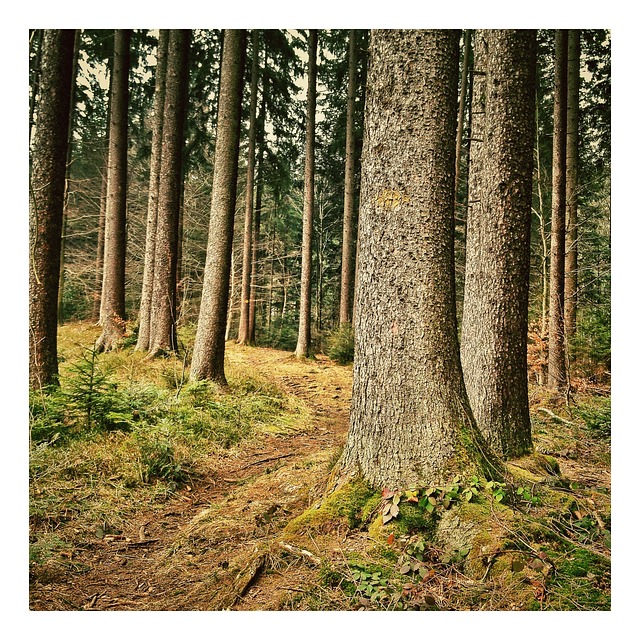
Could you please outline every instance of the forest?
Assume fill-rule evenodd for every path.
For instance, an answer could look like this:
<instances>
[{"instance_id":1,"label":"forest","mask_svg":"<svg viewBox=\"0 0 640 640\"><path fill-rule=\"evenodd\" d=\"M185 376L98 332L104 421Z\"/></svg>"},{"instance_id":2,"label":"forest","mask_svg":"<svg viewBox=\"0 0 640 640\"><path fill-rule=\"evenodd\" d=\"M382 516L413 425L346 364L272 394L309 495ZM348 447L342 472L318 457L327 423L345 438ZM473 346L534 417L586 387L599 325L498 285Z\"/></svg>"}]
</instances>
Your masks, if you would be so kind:
<instances>
[{"instance_id":1,"label":"forest","mask_svg":"<svg viewBox=\"0 0 640 640\"><path fill-rule=\"evenodd\" d=\"M611 611L611 31L603 29L29 29L29 607L30 611Z\"/></svg>"}]
</instances>

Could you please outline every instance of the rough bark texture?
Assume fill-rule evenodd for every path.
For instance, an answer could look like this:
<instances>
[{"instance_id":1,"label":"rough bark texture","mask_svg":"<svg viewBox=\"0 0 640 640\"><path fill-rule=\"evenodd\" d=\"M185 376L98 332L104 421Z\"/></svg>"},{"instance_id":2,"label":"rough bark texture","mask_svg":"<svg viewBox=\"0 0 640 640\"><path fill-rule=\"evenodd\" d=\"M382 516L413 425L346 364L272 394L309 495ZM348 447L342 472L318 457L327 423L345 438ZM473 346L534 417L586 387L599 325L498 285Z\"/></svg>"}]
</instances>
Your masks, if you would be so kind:
<instances>
[{"instance_id":1,"label":"rough bark texture","mask_svg":"<svg viewBox=\"0 0 640 640\"><path fill-rule=\"evenodd\" d=\"M352 321L355 266L354 220L356 187L355 182L355 107L356 85L356 35L355 30L350 30L349 37L349 72L346 121L346 150L343 228L341 278L341 291L339 317L339 324L347 324Z\"/></svg>"},{"instance_id":2,"label":"rough bark texture","mask_svg":"<svg viewBox=\"0 0 640 640\"><path fill-rule=\"evenodd\" d=\"M566 163L566 247L565 270L565 334L570 345L576 330L578 270L577 225L578 201L578 146L579 94L580 70L580 30L574 29L568 31L568 65L567 88L567 140Z\"/></svg>"},{"instance_id":3,"label":"rough bark texture","mask_svg":"<svg viewBox=\"0 0 640 640\"><path fill-rule=\"evenodd\" d=\"M470 207L467 223L467 250L463 318L461 336L461 356L466 387L477 424L488 443L504 457L515 457L532 447L527 384L527 333L532 168L535 115L535 60L536 34L534 30L484 30L479 36L487 43L484 128L483 141L474 158L480 157L480 169L471 163L476 202Z\"/></svg>"},{"instance_id":4,"label":"rough bark texture","mask_svg":"<svg viewBox=\"0 0 640 640\"><path fill-rule=\"evenodd\" d=\"M177 271L179 215L182 189L182 164L184 140L184 116L188 83L188 61L191 30L171 29L169 37L162 132L162 145L158 195L151 314L151 329L149 341L149 351L151 356L177 350L176 320L177 316Z\"/></svg>"},{"instance_id":5,"label":"rough bark texture","mask_svg":"<svg viewBox=\"0 0 640 640\"><path fill-rule=\"evenodd\" d=\"M444 482L459 470L482 472L482 452L485 446L473 419L463 382L456 323L453 239L455 149L459 32L454 30L385 30L372 32L366 104L358 246L358 279L356 290L354 381L350 428L343 458L344 471L360 473L373 485L393 487Z\"/></svg>"},{"instance_id":6,"label":"rough bark texture","mask_svg":"<svg viewBox=\"0 0 640 640\"><path fill-rule=\"evenodd\" d=\"M34 389L58 383L57 340L57 302L64 193L65 170L67 150L74 37L74 30L45 30L43 35L40 80L40 94L34 126L31 163L29 216L30 246L29 292L29 385Z\"/></svg>"},{"instance_id":7,"label":"rough bark texture","mask_svg":"<svg viewBox=\"0 0 640 640\"><path fill-rule=\"evenodd\" d=\"M305 160L304 200L303 211L302 254L301 288L298 337L295 352L295 357L308 357L311 345L311 289L312 255L314 194L315 164L316 75L317 71L316 57L317 53L317 30L309 30L308 47L308 83L306 129Z\"/></svg>"},{"instance_id":8,"label":"rough bark texture","mask_svg":"<svg viewBox=\"0 0 640 640\"><path fill-rule=\"evenodd\" d=\"M156 230L161 159L162 155L162 138L164 111L167 52L169 37L169 30L164 29L159 32L157 52L157 62L155 76L154 107L154 116L150 165L149 187L145 245L145 253L139 319L138 337L136 346L137 350L147 351L150 346L151 320L151 312L153 293L155 251L156 241Z\"/></svg>"},{"instance_id":9,"label":"rough bark texture","mask_svg":"<svg viewBox=\"0 0 640 640\"><path fill-rule=\"evenodd\" d=\"M201 303L190 375L191 380L210 379L223 387L227 386L224 370L224 357L230 269L237 181L243 71L246 36L244 30L225 30L221 76L211 215Z\"/></svg>"},{"instance_id":10,"label":"rough bark texture","mask_svg":"<svg viewBox=\"0 0 640 640\"><path fill-rule=\"evenodd\" d=\"M128 110L128 80L130 60L129 48L131 35L130 30L116 30L114 42L114 64L111 88L111 97L107 198L106 207L104 268L102 292L101 320L103 331L96 344L96 349L107 351L117 347L123 336L125 327L125 286L126 216L127 167Z\"/></svg>"},{"instance_id":11,"label":"rough bark texture","mask_svg":"<svg viewBox=\"0 0 640 640\"><path fill-rule=\"evenodd\" d=\"M244 232L240 313L238 333L238 343L245 344L250 342L250 329L249 325L250 303L252 271L252 249L254 214L254 190L257 104L258 76L258 48L259 32L254 29L252 35L252 59L250 105L250 120L248 142Z\"/></svg>"},{"instance_id":12,"label":"rough bark texture","mask_svg":"<svg viewBox=\"0 0 640 640\"><path fill-rule=\"evenodd\" d=\"M551 245L549 307L549 336L548 381L549 389L562 394L566 391L567 377L564 320L565 235L566 182L566 147L567 113L567 30L558 29L556 33L556 48L553 143Z\"/></svg>"}]
</instances>

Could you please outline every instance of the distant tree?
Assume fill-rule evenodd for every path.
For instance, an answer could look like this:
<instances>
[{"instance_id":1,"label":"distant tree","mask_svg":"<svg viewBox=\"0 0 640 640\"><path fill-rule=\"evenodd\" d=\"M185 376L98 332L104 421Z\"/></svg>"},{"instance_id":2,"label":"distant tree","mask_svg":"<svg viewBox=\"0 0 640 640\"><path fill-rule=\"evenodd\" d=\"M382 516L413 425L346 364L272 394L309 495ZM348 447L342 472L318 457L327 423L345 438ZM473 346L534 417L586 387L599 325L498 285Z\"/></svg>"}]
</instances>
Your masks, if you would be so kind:
<instances>
[{"instance_id":1,"label":"distant tree","mask_svg":"<svg viewBox=\"0 0 640 640\"><path fill-rule=\"evenodd\" d=\"M339 321L341 325L351 323L353 310L353 296L355 277L355 245L356 235L354 226L356 186L355 182L356 172L355 106L357 61L356 52L356 32L352 29L349 33L349 48L348 52L349 66L346 119L346 151L343 224L340 312Z\"/></svg>"},{"instance_id":2,"label":"distant tree","mask_svg":"<svg viewBox=\"0 0 640 640\"><path fill-rule=\"evenodd\" d=\"M125 309L125 273L126 227L127 159L128 123L128 79L130 63L129 49L131 36L130 30L116 30L114 42L114 61L111 94L109 145L109 155L107 175L107 198L106 202L104 267L101 314L102 333L96 344L97 351L108 351L116 348L124 335L126 314Z\"/></svg>"},{"instance_id":3,"label":"distant tree","mask_svg":"<svg viewBox=\"0 0 640 640\"><path fill-rule=\"evenodd\" d=\"M150 345L151 323L151 314L153 294L155 251L159 185L162 150L162 137L164 113L166 71L169 36L169 30L164 29L159 31L157 50L157 62L155 74L155 84L153 114L152 145L151 151L145 250L141 298L138 321L139 323L136 349L147 351Z\"/></svg>"},{"instance_id":4,"label":"distant tree","mask_svg":"<svg viewBox=\"0 0 640 640\"><path fill-rule=\"evenodd\" d=\"M552 190L551 249L549 305L549 332L548 387L558 393L565 393L567 385L566 351L564 321L565 247L566 179L566 169L567 97L567 68L568 34L566 29L557 29L556 34L553 146Z\"/></svg>"},{"instance_id":5,"label":"distant tree","mask_svg":"<svg viewBox=\"0 0 640 640\"><path fill-rule=\"evenodd\" d=\"M259 68L259 31L254 29L252 35L252 56L250 102L249 113L250 120L248 136L247 166L246 175L245 214L243 244L242 279L240 311L240 320L238 332L238 343L243 344L251 343L250 322L250 304L253 254L252 245L254 226L254 200L256 137L257 103Z\"/></svg>"},{"instance_id":6,"label":"distant tree","mask_svg":"<svg viewBox=\"0 0 640 640\"><path fill-rule=\"evenodd\" d=\"M149 353L153 356L177 350L177 272L179 217L182 189L182 167L184 140L184 122L189 74L188 61L191 30L171 29L168 45L162 132L162 147L159 177L152 296L149 345Z\"/></svg>"},{"instance_id":7,"label":"distant tree","mask_svg":"<svg viewBox=\"0 0 640 640\"><path fill-rule=\"evenodd\" d=\"M202 296L193 353L190 376L191 380L210 379L223 388L227 387L224 366L225 336L229 293L229 281L237 182L243 74L246 42L245 30L225 30L222 62L212 202Z\"/></svg>"},{"instance_id":8,"label":"distant tree","mask_svg":"<svg viewBox=\"0 0 640 640\"><path fill-rule=\"evenodd\" d=\"M465 390L460 359L456 315L453 250L455 146L458 84L459 30L375 30L371 33L363 157L358 249L358 278L356 289L354 377L350 427L342 462L344 473L359 472L373 485L394 488L449 481L457 472L490 474L486 460L496 465L474 421Z\"/></svg>"},{"instance_id":9,"label":"distant tree","mask_svg":"<svg viewBox=\"0 0 640 640\"><path fill-rule=\"evenodd\" d=\"M75 30L44 30L41 43L42 53L39 77L40 88L34 120L31 160L29 215L30 249L29 290L29 384L34 390L58 383L57 336L57 299L60 264L60 253L69 121Z\"/></svg>"},{"instance_id":10,"label":"distant tree","mask_svg":"<svg viewBox=\"0 0 640 640\"><path fill-rule=\"evenodd\" d=\"M75 109L78 66L81 40L81 29L75 30L73 63L72 72L72 82L70 100L70 107L67 152L65 183L65 189L62 232L60 258L60 272L58 292L58 323L61 324L64 318L64 293L65 271L65 245L67 222L67 211L69 199L70 181L70 171L72 158L73 138L74 109Z\"/></svg>"},{"instance_id":11,"label":"distant tree","mask_svg":"<svg viewBox=\"0 0 640 640\"><path fill-rule=\"evenodd\" d=\"M308 79L305 151L304 197L302 241L302 266L298 338L295 353L296 357L309 357L311 345L311 290L313 222L315 169L315 142L317 49L318 35L317 30L310 29L308 36Z\"/></svg>"},{"instance_id":12,"label":"distant tree","mask_svg":"<svg viewBox=\"0 0 640 640\"><path fill-rule=\"evenodd\" d=\"M577 245L578 229L578 175L579 153L579 100L580 78L580 29L569 29L568 35L567 100L567 120L566 181L566 235L565 258L565 294L564 303L565 333L568 344L571 344L576 332L578 277L578 249Z\"/></svg>"},{"instance_id":13,"label":"distant tree","mask_svg":"<svg viewBox=\"0 0 640 640\"><path fill-rule=\"evenodd\" d=\"M478 168L473 161L469 169L475 189L474 200L467 219L467 238L464 307L461 335L461 356L466 387L477 424L488 443L504 457L516 457L532 447L528 397L527 354L530 228L532 185L532 168L535 119L535 62L536 32L532 30L481 30L478 35L487 45L485 72L483 134L473 130L473 138L483 140L472 160L480 159Z\"/></svg>"}]
</instances>

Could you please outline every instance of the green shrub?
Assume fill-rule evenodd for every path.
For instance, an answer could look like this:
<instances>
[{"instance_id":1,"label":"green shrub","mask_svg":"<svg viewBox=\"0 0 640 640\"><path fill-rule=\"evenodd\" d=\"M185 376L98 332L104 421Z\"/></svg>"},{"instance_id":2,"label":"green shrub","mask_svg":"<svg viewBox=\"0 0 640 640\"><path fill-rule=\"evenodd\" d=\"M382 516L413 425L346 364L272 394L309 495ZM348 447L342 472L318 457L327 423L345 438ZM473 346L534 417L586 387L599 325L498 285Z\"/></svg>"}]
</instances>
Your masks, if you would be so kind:
<instances>
[{"instance_id":1,"label":"green shrub","mask_svg":"<svg viewBox=\"0 0 640 640\"><path fill-rule=\"evenodd\" d=\"M329 336L328 343L328 354L331 359L340 364L345 365L353 362L354 354L354 336L352 324L343 324Z\"/></svg>"}]
</instances>

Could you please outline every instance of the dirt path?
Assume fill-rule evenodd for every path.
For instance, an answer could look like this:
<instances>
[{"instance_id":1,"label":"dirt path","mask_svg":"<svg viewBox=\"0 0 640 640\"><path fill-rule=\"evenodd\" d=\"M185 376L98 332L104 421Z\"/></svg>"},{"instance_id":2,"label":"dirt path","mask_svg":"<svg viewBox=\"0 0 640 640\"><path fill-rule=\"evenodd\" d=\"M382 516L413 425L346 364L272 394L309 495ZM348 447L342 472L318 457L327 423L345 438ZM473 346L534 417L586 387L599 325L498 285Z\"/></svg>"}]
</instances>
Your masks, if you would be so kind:
<instances>
[{"instance_id":1,"label":"dirt path","mask_svg":"<svg viewBox=\"0 0 640 640\"><path fill-rule=\"evenodd\" d=\"M237 364L251 365L303 401L312 417L304 431L275 435L261 434L218 462L215 473L180 491L161 508L140 513L120 535L105 535L77 546L69 560L76 571L55 576L47 583L31 584L31 608L41 610L148 610L273 609L286 607L286 600L299 589L309 568L301 561L295 571L278 572L277 557L267 552L284 525L319 499L326 485L328 473L344 442L348 425L348 410L351 390L350 369L321 361L302 364L279 352L260 349L234 350L230 357Z\"/></svg>"}]
</instances>

